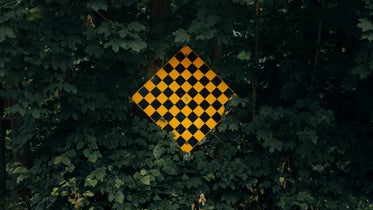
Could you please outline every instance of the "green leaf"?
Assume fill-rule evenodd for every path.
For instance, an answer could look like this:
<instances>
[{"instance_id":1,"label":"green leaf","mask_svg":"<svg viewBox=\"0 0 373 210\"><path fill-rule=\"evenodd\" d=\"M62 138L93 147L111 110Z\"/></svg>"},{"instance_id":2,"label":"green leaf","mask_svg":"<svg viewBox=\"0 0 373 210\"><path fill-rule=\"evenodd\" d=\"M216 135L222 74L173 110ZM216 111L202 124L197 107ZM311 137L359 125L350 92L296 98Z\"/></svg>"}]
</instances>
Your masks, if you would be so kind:
<instances>
[{"instance_id":1,"label":"green leaf","mask_svg":"<svg viewBox=\"0 0 373 210\"><path fill-rule=\"evenodd\" d=\"M87 8L94 9L92 10L97 11L101 9L106 11L108 7L107 3L103 0L92 0L88 2L87 3Z\"/></svg>"},{"instance_id":2,"label":"green leaf","mask_svg":"<svg viewBox=\"0 0 373 210\"><path fill-rule=\"evenodd\" d=\"M146 43L142 40L138 40L140 39L131 41L129 41L127 46L126 44L126 48L128 45L128 48L130 48L136 52L140 52L141 50L146 48L147 47Z\"/></svg>"},{"instance_id":3,"label":"green leaf","mask_svg":"<svg viewBox=\"0 0 373 210\"><path fill-rule=\"evenodd\" d=\"M163 171L170 175L176 175L177 173L177 171L172 167L165 167L164 166Z\"/></svg>"},{"instance_id":4,"label":"green leaf","mask_svg":"<svg viewBox=\"0 0 373 210\"><path fill-rule=\"evenodd\" d=\"M116 193L115 200L119 203L123 203L124 199L124 194L123 193L119 191L119 192Z\"/></svg>"},{"instance_id":5,"label":"green leaf","mask_svg":"<svg viewBox=\"0 0 373 210\"><path fill-rule=\"evenodd\" d=\"M94 192L93 194L91 191L87 191L83 193L83 196L92 197L94 196Z\"/></svg>"},{"instance_id":6,"label":"green leaf","mask_svg":"<svg viewBox=\"0 0 373 210\"><path fill-rule=\"evenodd\" d=\"M364 79L368 77L372 72L373 71L364 65L359 65L355 66L351 71L351 74L356 75L357 75L361 78L359 79Z\"/></svg>"},{"instance_id":7,"label":"green leaf","mask_svg":"<svg viewBox=\"0 0 373 210\"><path fill-rule=\"evenodd\" d=\"M146 176L144 176L140 178L140 180L143 184L148 185L150 185L150 176L148 175Z\"/></svg>"},{"instance_id":8,"label":"green leaf","mask_svg":"<svg viewBox=\"0 0 373 210\"><path fill-rule=\"evenodd\" d=\"M129 23L128 27L130 31L131 30L136 32L143 31L147 28L144 26L144 25L137 21L132 21L134 22Z\"/></svg>"},{"instance_id":9,"label":"green leaf","mask_svg":"<svg viewBox=\"0 0 373 210\"><path fill-rule=\"evenodd\" d=\"M242 51L238 54L237 58L240 60L245 61L249 61L251 58L252 53L249 51Z\"/></svg>"},{"instance_id":10,"label":"green leaf","mask_svg":"<svg viewBox=\"0 0 373 210\"><path fill-rule=\"evenodd\" d=\"M13 29L6 25L2 24L1 26L0 24L0 41L2 41L6 40L7 36L9 38L16 38Z\"/></svg>"},{"instance_id":11,"label":"green leaf","mask_svg":"<svg viewBox=\"0 0 373 210\"><path fill-rule=\"evenodd\" d=\"M372 31L373 29L373 25L371 21L365 18L360 18L359 20L359 24L358 22L357 26L362 29L363 32Z\"/></svg>"},{"instance_id":12,"label":"green leaf","mask_svg":"<svg viewBox=\"0 0 373 210\"><path fill-rule=\"evenodd\" d=\"M178 29L178 30L172 33L175 37L175 40L173 41L180 43L184 42L188 42L190 41L190 37L184 29Z\"/></svg>"}]
</instances>

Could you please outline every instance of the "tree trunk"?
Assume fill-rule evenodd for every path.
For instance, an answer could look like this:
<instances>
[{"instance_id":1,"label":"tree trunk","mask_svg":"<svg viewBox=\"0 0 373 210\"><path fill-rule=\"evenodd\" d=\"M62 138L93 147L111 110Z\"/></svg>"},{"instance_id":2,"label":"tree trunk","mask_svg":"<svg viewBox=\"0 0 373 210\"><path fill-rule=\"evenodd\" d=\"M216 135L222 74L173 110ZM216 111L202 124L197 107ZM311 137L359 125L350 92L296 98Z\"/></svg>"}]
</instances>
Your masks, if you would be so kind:
<instances>
[{"instance_id":1,"label":"tree trunk","mask_svg":"<svg viewBox=\"0 0 373 210\"><path fill-rule=\"evenodd\" d=\"M254 43L255 41L254 50L254 60L255 70L258 71L259 67L259 36L260 16L260 5L258 1L259 0L256 0L255 3L255 15L254 34ZM253 118L256 114L257 106L257 91L258 81L257 72L255 72L253 77L251 85L252 85L252 95L253 101L252 106L252 112Z\"/></svg>"},{"instance_id":2,"label":"tree trunk","mask_svg":"<svg viewBox=\"0 0 373 210\"><path fill-rule=\"evenodd\" d=\"M5 206L6 185L6 158L5 137L6 133L5 130L4 121L2 120L0 120L0 204L4 204ZM4 99L2 98L0 98L0 117L3 118L4 114ZM0 84L0 92L3 88L2 87L2 84ZM6 208L0 206L0 209Z\"/></svg>"},{"instance_id":3,"label":"tree trunk","mask_svg":"<svg viewBox=\"0 0 373 210\"><path fill-rule=\"evenodd\" d=\"M150 17L151 22L150 26L152 30L153 29L160 25L164 25L165 27L167 19L169 3L168 0L152 0L151 3L151 19ZM148 64L146 68L146 72L145 74L146 78L150 78L152 76L158 71L164 61L161 59L155 59L154 53L149 51L148 56ZM153 35L149 38L153 41L155 41L164 34L164 29L161 33L154 35Z\"/></svg>"}]
</instances>

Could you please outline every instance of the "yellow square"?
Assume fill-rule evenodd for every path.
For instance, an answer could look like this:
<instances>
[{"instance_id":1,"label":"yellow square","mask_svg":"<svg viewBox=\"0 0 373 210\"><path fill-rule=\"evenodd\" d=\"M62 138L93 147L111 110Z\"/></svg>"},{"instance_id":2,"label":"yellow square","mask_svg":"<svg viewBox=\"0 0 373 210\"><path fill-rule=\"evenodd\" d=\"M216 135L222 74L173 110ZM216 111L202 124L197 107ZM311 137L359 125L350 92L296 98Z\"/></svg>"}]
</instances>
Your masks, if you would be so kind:
<instances>
[{"instance_id":1,"label":"yellow square","mask_svg":"<svg viewBox=\"0 0 373 210\"><path fill-rule=\"evenodd\" d=\"M192 75L198 80L199 80L205 75L199 70L198 70Z\"/></svg>"},{"instance_id":2,"label":"yellow square","mask_svg":"<svg viewBox=\"0 0 373 210\"><path fill-rule=\"evenodd\" d=\"M221 115L223 115L225 109L223 105L220 109L219 107L218 113Z\"/></svg>"},{"instance_id":3,"label":"yellow square","mask_svg":"<svg viewBox=\"0 0 373 210\"><path fill-rule=\"evenodd\" d=\"M193 135L187 130L182 134L182 136L185 140L189 140Z\"/></svg>"},{"instance_id":4,"label":"yellow square","mask_svg":"<svg viewBox=\"0 0 373 210\"><path fill-rule=\"evenodd\" d=\"M168 87L167 84L162 81L156 86L160 91L164 92L163 91Z\"/></svg>"},{"instance_id":5,"label":"yellow square","mask_svg":"<svg viewBox=\"0 0 373 210\"><path fill-rule=\"evenodd\" d=\"M180 111L186 116L190 116L188 115L194 111L192 110L187 106L186 106Z\"/></svg>"},{"instance_id":6,"label":"yellow square","mask_svg":"<svg viewBox=\"0 0 373 210\"><path fill-rule=\"evenodd\" d=\"M192 146L188 144L185 144L179 148L183 149L182 150L188 153L194 148Z\"/></svg>"},{"instance_id":7,"label":"yellow square","mask_svg":"<svg viewBox=\"0 0 373 210\"><path fill-rule=\"evenodd\" d=\"M204 110L199 106L197 106L193 111L197 116L201 116L203 114Z\"/></svg>"},{"instance_id":8,"label":"yellow square","mask_svg":"<svg viewBox=\"0 0 373 210\"><path fill-rule=\"evenodd\" d=\"M177 131L173 131L174 135L173 139L175 139L175 140L180 137L180 135Z\"/></svg>"},{"instance_id":9,"label":"yellow square","mask_svg":"<svg viewBox=\"0 0 373 210\"><path fill-rule=\"evenodd\" d=\"M155 86L153 82L152 83L150 79L147 83L145 83L144 87L149 91L153 90Z\"/></svg>"},{"instance_id":10,"label":"yellow square","mask_svg":"<svg viewBox=\"0 0 373 210\"><path fill-rule=\"evenodd\" d=\"M211 80L217 76L216 73L215 73L211 70L210 70L204 75L210 80Z\"/></svg>"},{"instance_id":11,"label":"yellow square","mask_svg":"<svg viewBox=\"0 0 373 210\"><path fill-rule=\"evenodd\" d=\"M186 129L190 127L192 124L192 122L187 118L185 118L181 123ZM184 138L187 139L189 138Z\"/></svg>"},{"instance_id":12,"label":"yellow square","mask_svg":"<svg viewBox=\"0 0 373 210\"><path fill-rule=\"evenodd\" d=\"M171 78L175 80L175 79L179 77L181 75L175 70L174 70L169 73L169 74Z\"/></svg>"},{"instance_id":13,"label":"yellow square","mask_svg":"<svg viewBox=\"0 0 373 210\"><path fill-rule=\"evenodd\" d=\"M174 106L168 111L174 116L175 116L181 111L175 106ZM175 119L174 117L173 119Z\"/></svg>"},{"instance_id":14,"label":"yellow square","mask_svg":"<svg viewBox=\"0 0 373 210\"><path fill-rule=\"evenodd\" d=\"M199 68L205 63L198 57L197 59L193 61L193 64L198 68Z\"/></svg>"},{"instance_id":15,"label":"yellow square","mask_svg":"<svg viewBox=\"0 0 373 210\"><path fill-rule=\"evenodd\" d=\"M163 120L159 119L161 120L159 120L155 123L158 125L163 129L167 124L167 122Z\"/></svg>"},{"instance_id":16,"label":"yellow square","mask_svg":"<svg viewBox=\"0 0 373 210\"><path fill-rule=\"evenodd\" d=\"M218 101L222 104L224 105L228 100L228 99L223 93L222 95L218 97Z\"/></svg>"},{"instance_id":17,"label":"yellow square","mask_svg":"<svg viewBox=\"0 0 373 210\"><path fill-rule=\"evenodd\" d=\"M184 103L188 104L192 99L192 97L187 94L185 94L182 98L184 102Z\"/></svg>"},{"instance_id":18,"label":"yellow square","mask_svg":"<svg viewBox=\"0 0 373 210\"><path fill-rule=\"evenodd\" d=\"M203 119L198 118L194 123L194 124L199 130L205 123L201 120Z\"/></svg>"},{"instance_id":19,"label":"yellow square","mask_svg":"<svg viewBox=\"0 0 373 210\"><path fill-rule=\"evenodd\" d=\"M192 49L190 47L187 46L183 47L180 51L185 55L187 55L191 53L192 51Z\"/></svg>"},{"instance_id":20,"label":"yellow square","mask_svg":"<svg viewBox=\"0 0 373 210\"><path fill-rule=\"evenodd\" d=\"M192 99L198 104L200 104L203 100L204 102L204 98L199 94L198 94Z\"/></svg>"},{"instance_id":21,"label":"yellow square","mask_svg":"<svg viewBox=\"0 0 373 210\"><path fill-rule=\"evenodd\" d=\"M168 74L164 69L160 69L156 74L159 78L163 80Z\"/></svg>"},{"instance_id":22,"label":"yellow square","mask_svg":"<svg viewBox=\"0 0 373 210\"><path fill-rule=\"evenodd\" d=\"M216 98L211 94L206 97L206 101L210 104L214 103L216 100Z\"/></svg>"},{"instance_id":23,"label":"yellow square","mask_svg":"<svg viewBox=\"0 0 373 210\"><path fill-rule=\"evenodd\" d=\"M147 106L144 111L147 115L151 116L155 111L155 109L151 106Z\"/></svg>"},{"instance_id":24,"label":"yellow square","mask_svg":"<svg viewBox=\"0 0 373 210\"><path fill-rule=\"evenodd\" d=\"M186 80L187 80L193 75L188 71L183 71L181 74L182 77Z\"/></svg>"},{"instance_id":25,"label":"yellow square","mask_svg":"<svg viewBox=\"0 0 373 210\"><path fill-rule=\"evenodd\" d=\"M162 104L156 111L162 116L166 114L168 111Z\"/></svg>"},{"instance_id":26,"label":"yellow square","mask_svg":"<svg viewBox=\"0 0 373 210\"><path fill-rule=\"evenodd\" d=\"M198 82L192 87L198 92L199 92L205 87L199 82Z\"/></svg>"},{"instance_id":27,"label":"yellow square","mask_svg":"<svg viewBox=\"0 0 373 210\"><path fill-rule=\"evenodd\" d=\"M176 92L176 89L177 91L180 87L179 83L178 85L175 81L171 83L170 86L169 86L172 91Z\"/></svg>"},{"instance_id":28,"label":"yellow square","mask_svg":"<svg viewBox=\"0 0 373 210\"><path fill-rule=\"evenodd\" d=\"M143 98L150 104L154 101L155 97L151 94L148 94Z\"/></svg>"},{"instance_id":29,"label":"yellow square","mask_svg":"<svg viewBox=\"0 0 373 210\"><path fill-rule=\"evenodd\" d=\"M210 118L206 123L206 124L210 129L214 128L217 124L217 122L216 122L212 119Z\"/></svg>"},{"instance_id":30,"label":"yellow square","mask_svg":"<svg viewBox=\"0 0 373 210\"><path fill-rule=\"evenodd\" d=\"M213 92L217 87L211 82L210 82L205 86L208 91Z\"/></svg>"},{"instance_id":31,"label":"yellow square","mask_svg":"<svg viewBox=\"0 0 373 210\"><path fill-rule=\"evenodd\" d=\"M228 86L223 82L222 82L218 85L218 89L223 93L228 89Z\"/></svg>"},{"instance_id":32,"label":"yellow square","mask_svg":"<svg viewBox=\"0 0 373 210\"><path fill-rule=\"evenodd\" d=\"M161 104L162 104L169 99L162 93L156 98Z\"/></svg>"},{"instance_id":33,"label":"yellow square","mask_svg":"<svg viewBox=\"0 0 373 210\"><path fill-rule=\"evenodd\" d=\"M210 106L211 107L207 108L206 113L211 116L213 116L217 111L214 107Z\"/></svg>"},{"instance_id":34,"label":"yellow square","mask_svg":"<svg viewBox=\"0 0 373 210\"><path fill-rule=\"evenodd\" d=\"M175 118L174 118L168 123L174 128L175 128L181 123Z\"/></svg>"},{"instance_id":35,"label":"yellow square","mask_svg":"<svg viewBox=\"0 0 373 210\"><path fill-rule=\"evenodd\" d=\"M191 64L193 63L188 59L183 59L185 60L182 60L181 64L186 68L188 68L190 65Z\"/></svg>"},{"instance_id":36,"label":"yellow square","mask_svg":"<svg viewBox=\"0 0 373 210\"><path fill-rule=\"evenodd\" d=\"M180 62L174 57L173 58L172 57L168 63L175 68L178 64L179 65Z\"/></svg>"},{"instance_id":37,"label":"yellow square","mask_svg":"<svg viewBox=\"0 0 373 210\"><path fill-rule=\"evenodd\" d=\"M206 135L199 130L193 135L198 141L201 141L204 137Z\"/></svg>"},{"instance_id":38,"label":"yellow square","mask_svg":"<svg viewBox=\"0 0 373 210\"><path fill-rule=\"evenodd\" d=\"M180 96L179 98L175 93L171 95L169 99L173 104L175 104L180 100Z\"/></svg>"},{"instance_id":39,"label":"yellow square","mask_svg":"<svg viewBox=\"0 0 373 210\"><path fill-rule=\"evenodd\" d=\"M132 100L137 104L144 98L137 92L132 96Z\"/></svg>"},{"instance_id":40,"label":"yellow square","mask_svg":"<svg viewBox=\"0 0 373 210\"><path fill-rule=\"evenodd\" d=\"M181 85L182 89L187 92L193 87L188 83L186 81L185 83Z\"/></svg>"}]
</instances>

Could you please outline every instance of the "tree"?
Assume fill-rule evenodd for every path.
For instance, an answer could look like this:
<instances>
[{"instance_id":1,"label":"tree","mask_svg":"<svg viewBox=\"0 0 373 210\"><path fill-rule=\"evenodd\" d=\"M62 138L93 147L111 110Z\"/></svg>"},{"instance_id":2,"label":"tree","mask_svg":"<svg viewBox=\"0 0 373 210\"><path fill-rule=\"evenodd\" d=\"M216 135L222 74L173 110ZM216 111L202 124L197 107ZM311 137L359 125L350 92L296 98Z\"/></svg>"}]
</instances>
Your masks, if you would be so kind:
<instances>
[{"instance_id":1,"label":"tree","mask_svg":"<svg viewBox=\"0 0 373 210\"><path fill-rule=\"evenodd\" d=\"M1 161L6 156L7 163L0 161L3 170L5 165L8 176L5 208L11 208L9 188L16 189L15 208L48 209L60 208L167 209L263 209L267 208L312 209L371 208L373 169L371 163L373 146L371 140L373 118L371 93L372 89L372 6L369 1L281 1L243 0L221 1L166 1L162 0L120 1L91 0L80 2L68 0L15 1L7 0L0 3L0 74L3 89L0 95L4 103L4 117L10 119L17 118L18 126L3 127L6 121L0 121L0 149ZM161 131L131 100L131 96L159 68L181 48L188 44L237 94L226 106L222 122L186 157L172 139L172 135ZM28 159L30 166L9 155L29 146ZM12 187L9 178L15 174L16 179Z\"/></svg>"}]
</instances>

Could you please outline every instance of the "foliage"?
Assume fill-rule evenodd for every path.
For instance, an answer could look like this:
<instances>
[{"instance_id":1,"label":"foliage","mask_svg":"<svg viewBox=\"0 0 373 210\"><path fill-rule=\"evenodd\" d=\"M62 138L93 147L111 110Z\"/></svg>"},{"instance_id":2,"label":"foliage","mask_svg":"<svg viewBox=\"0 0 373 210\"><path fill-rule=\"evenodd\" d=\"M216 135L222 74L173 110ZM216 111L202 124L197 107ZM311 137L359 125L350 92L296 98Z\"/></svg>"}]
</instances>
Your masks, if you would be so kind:
<instances>
[{"instance_id":1,"label":"foliage","mask_svg":"<svg viewBox=\"0 0 373 210\"><path fill-rule=\"evenodd\" d=\"M86 1L56 0L25 1L3 0L0 6L0 76L6 91L0 93L4 97L18 102L7 107L7 117L18 117L22 124L17 134L7 132L13 146L7 150L21 151L23 145L30 145L32 165L28 168L17 163L8 165L9 175L18 174L16 188L29 189L30 199L18 205L30 204L31 209L79 208L86 209L106 208L121 209L188 209L192 208L215 209L322 209L372 209L373 169L371 162L373 145L371 139L373 132L372 69L373 41L372 6L370 1L328 1L323 10L319 1L261 1L260 44L260 68L255 68L253 60L254 1L233 0L223 4L218 1L170 1L168 19L164 25L151 28L151 0ZM172 141L172 135L162 132L129 98L145 81L143 69L148 64L150 51L157 58L168 59L185 44L191 46L238 94L227 105L222 122L187 156ZM257 115L252 115L253 103L250 86L254 76L259 80ZM323 24L318 65L312 65L315 54L317 29L321 19ZM223 44L222 62L211 55L212 47ZM9 163L13 162L8 154Z\"/></svg>"}]
</instances>

